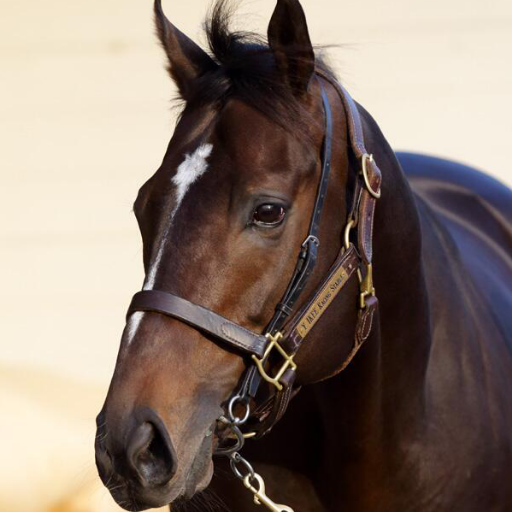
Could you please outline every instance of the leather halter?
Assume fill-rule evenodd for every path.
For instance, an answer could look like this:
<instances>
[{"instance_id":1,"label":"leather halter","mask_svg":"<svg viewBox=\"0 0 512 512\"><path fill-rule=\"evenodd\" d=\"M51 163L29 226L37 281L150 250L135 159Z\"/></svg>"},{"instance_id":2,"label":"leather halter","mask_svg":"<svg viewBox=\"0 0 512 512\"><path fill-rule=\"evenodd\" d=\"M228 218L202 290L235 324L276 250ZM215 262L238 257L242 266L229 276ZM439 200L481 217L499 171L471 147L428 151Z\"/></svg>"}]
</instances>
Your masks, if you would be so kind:
<instances>
[{"instance_id":1,"label":"leather halter","mask_svg":"<svg viewBox=\"0 0 512 512\"><path fill-rule=\"evenodd\" d=\"M365 147L361 120L355 103L346 90L335 80L318 69L316 74L330 83L337 91L343 103L347 116L351 150L361 163L361 170L357 175L355 188L344 235L345 243L328 273L303 307L294 312L294 306L314 268L319 244L318 231L330 174L332 138L332 116L329 101L323 85L319 80L325 116L325 133L322 151L322 169L308 234L301 246L296 267L282 300L276 305L275 314L262 334L253 332L206 308L170 293L156 290L144 290L135 294L128 309L127 318L136 311L157 312L177 319L225 343L245 355L250 355L254 364L249 367L243 380L242 389L237 396L254 398L262 379L274 385L275 393L254 412L251 419L258 437L266 434L283 415L292 396L297 367L293 359L305 338L334 298L354 274L358 275L361 289L354 347L340 369L345 368L371 332L373 315L378 306L372 279L372 231L376 199L380 197L381 173L375 162ZM274 361L274 349L280 354L284 361L273 377L269 373L270 358ZM350 232L353 228L357 230L356 246L351 241Z\"/></svg>"}]
</instances>

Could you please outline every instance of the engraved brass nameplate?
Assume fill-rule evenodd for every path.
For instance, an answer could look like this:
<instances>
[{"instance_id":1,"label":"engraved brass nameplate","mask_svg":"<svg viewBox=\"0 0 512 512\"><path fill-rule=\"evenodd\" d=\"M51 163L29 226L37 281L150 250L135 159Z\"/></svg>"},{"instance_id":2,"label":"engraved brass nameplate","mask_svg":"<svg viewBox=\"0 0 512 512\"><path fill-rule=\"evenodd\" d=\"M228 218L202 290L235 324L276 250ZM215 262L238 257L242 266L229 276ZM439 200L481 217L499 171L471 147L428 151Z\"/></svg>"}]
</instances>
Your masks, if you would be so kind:
<instances>
[{"instance_id":1,"label":"engraved brass nameplate","mask_svg":"<svg viewBox=\"0 0 512 512\"><path fill-rule=\"evenodd\" d=\"M296 328L297 333L303 338L305 337L337 295L350 276L347 272L343 265L342 264L316 296L312 304L302 317Z\"/></svg>"}]
</instances>

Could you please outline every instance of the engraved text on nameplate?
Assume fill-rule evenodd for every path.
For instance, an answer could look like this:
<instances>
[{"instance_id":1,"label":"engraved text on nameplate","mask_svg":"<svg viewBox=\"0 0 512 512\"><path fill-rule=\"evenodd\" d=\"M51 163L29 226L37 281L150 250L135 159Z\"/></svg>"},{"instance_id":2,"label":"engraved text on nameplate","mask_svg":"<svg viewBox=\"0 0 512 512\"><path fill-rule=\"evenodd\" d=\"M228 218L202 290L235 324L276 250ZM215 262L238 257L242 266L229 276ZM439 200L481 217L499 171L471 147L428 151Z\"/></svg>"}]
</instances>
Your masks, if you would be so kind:
<instances>
[{"instance_id":1,"label":"engraved text on nameplate","mask_svg":"<svg viewBox=\"0 0 512 512\"><path fill-rule=\"evenodd\" d=\"M344 267L340 265L340 267L317 295L313 303L305 313L296 328L299 335L304 338L320 317L324 311L329 305L347 280L348 279L348 275Z\"/></svg>"}]
</instances>

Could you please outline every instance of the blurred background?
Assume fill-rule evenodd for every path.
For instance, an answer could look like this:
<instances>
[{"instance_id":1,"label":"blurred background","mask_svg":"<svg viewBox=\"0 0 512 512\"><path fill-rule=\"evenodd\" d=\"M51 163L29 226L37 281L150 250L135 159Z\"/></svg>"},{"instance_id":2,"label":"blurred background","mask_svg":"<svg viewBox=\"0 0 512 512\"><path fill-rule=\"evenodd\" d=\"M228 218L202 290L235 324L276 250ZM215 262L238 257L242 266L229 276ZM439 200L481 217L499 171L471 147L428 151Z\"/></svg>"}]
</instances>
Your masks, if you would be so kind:
<instances>
[{"instance_id":1,"label":"blurred background","mask_svg":"<svg viewBox=\"0 0 512 512\"><path fill-rule=\"evenodd\" d=\"M119 510L99 482L93 461L94 418L106 394L130 297L143 284L141 243L131 206L140 185L158 168L173 129L175 113L170 106L174 90L165 72L163 55L154 38L151 0L0 0L0 265L2 292L0 296L0 398L2 417L0 424L0 512L103 512ZM451 158L479 167L512 186L512 166L508 155L512 139L512 3L508 0L394 0L303 0L314 43L344 45L330 50L331 60L345 86L375 117L392 146ZM181 29L202 43L201 24L209 4L207 0L163 1L167 16ZM253 0L242 3L239 26L265 32L275 0Z\"/></svg>"}]
</instances>

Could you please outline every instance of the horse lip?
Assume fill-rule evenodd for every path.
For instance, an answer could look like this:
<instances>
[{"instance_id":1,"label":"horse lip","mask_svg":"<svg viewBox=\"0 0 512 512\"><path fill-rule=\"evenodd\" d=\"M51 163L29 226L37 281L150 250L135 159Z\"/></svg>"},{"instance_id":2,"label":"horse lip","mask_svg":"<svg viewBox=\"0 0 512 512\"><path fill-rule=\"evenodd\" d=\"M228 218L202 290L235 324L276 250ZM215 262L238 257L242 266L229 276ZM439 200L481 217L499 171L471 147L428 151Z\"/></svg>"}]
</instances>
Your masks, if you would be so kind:
<instances>
[{"instance_id":1,"label":"horse lip","mask_svg":"<svg viewBox=\"0 0 512 512\"><path fill-rule=\"evenodd\" d=\"M116 488L110 491L112 496L117 504L124 509L133 512L139 512L151 508L158 508L166 506L175 500L181 495L182 489L176 493L176 496L167 493L160 489L155 489L149 490L145 489L140 493L140 489L136 490L129 488L129 484L124 484L122 487Z\"/></svg>"}]
</instances>

